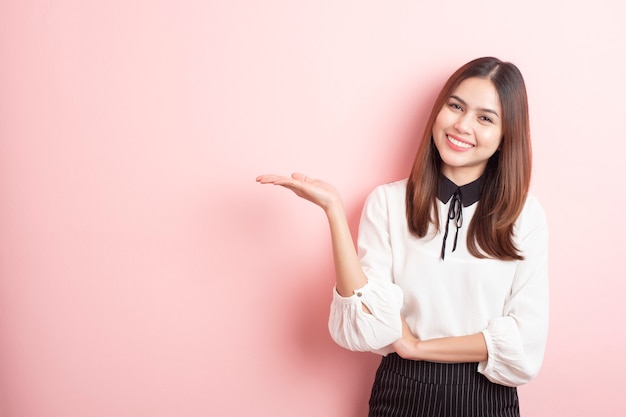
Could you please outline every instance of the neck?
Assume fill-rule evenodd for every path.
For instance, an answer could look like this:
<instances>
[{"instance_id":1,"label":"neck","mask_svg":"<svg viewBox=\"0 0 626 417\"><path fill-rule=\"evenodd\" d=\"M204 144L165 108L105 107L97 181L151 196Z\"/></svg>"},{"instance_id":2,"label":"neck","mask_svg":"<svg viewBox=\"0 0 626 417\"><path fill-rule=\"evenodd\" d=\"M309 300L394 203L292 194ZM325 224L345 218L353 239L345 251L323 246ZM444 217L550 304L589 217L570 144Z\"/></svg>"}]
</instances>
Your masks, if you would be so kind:
<instances>
[{"instance_id":1,"label":"neck","mask_svg":"<svg viewBox=\"0 0 626 417\"><path fill-rule=\"evenodd\" d=\"M478 167L465 167L461 168L446 166L441 166L441 173L458 186L462 186L470 183L476 180L481 177L484 172L485 168L484 166Z\"/></svg>"}]
</instances>

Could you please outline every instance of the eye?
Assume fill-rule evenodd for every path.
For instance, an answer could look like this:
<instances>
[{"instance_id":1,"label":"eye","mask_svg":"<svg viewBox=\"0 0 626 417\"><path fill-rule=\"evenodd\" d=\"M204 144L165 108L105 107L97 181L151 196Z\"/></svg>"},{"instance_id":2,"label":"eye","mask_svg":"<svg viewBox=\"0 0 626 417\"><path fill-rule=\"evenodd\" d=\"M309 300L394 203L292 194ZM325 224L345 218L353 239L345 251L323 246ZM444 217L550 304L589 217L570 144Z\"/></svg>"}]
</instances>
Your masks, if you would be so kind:
<instances>
[{"instance_id":1,"label":"eye","mask_svg":"<svg viewBox=\"0 0 626 417\"><path fill-rule=\"evenodd\" d=\"M486 116L480 116L479 119L480 120L487 123L494 123L492 119L490 117Z\"/></svg>"},{"instance_id":2,"label":"eye","mask_svg":"<svg viewBox=\"0 0 626 417\"><path fill-rule=\"evenodd\" d=\"M455 102L451 102L447 105L451 108L455 110L463 110L461 106L457 103Z\"/></svg>"}]
</instances>

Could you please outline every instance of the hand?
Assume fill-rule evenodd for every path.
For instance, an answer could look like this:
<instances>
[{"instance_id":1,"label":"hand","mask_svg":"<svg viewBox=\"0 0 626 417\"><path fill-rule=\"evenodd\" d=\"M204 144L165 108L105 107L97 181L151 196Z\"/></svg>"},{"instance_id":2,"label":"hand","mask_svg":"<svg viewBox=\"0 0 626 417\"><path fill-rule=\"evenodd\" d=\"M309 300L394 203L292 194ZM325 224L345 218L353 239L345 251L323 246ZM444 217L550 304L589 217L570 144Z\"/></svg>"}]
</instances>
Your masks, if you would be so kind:
<instances>
[{"instance_id":1,"label":"hand","mask_svg":"<svg viewBox=\"0 0 626 417\"><path fill-rule=\"evenodd\" d=\"M298 196L314 203L327 211L332 206L342 202L338 192L332 185L321 180L310 178L303 174L299 173L294 173L290 177L275 175L262 175L256 178L256 181L262 184L268 184L279 185L291 190Z\"/></svg>"},{"instance_id":2,"label":"hand","mask_svg":"<svg viewBox=\"0 0 626 417\"><path fill-rule=\"evenodd\" d=\"M392 344L392 346L397 354L401 357L405 359L416 359L416 353L417 347L420 342L420 340L413 335L410 330L404 318L401 318L402 322L402 337Z\"/></svg>"}]
</instances>

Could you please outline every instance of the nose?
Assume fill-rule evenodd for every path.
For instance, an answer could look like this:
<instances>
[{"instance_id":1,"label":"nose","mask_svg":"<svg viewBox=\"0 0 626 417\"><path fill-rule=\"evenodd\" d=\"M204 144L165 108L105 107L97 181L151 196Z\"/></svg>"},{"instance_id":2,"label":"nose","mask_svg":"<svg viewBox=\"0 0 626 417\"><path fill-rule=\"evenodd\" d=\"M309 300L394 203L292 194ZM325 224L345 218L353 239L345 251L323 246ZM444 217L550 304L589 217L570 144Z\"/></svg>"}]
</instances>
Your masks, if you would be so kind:
<instances>
[{"instance_id":1,"label":"nose","mask_svg":"<svg viewBox=\"0 0 626 417\"><path fill-rule=\"evenodd\" d=\"M454 128L461 133L465 133L466 134L471 133L471 121L469 116L468 113L463 113L465 114L460 115L454 124Z\"/></svg>"}]
</instances>

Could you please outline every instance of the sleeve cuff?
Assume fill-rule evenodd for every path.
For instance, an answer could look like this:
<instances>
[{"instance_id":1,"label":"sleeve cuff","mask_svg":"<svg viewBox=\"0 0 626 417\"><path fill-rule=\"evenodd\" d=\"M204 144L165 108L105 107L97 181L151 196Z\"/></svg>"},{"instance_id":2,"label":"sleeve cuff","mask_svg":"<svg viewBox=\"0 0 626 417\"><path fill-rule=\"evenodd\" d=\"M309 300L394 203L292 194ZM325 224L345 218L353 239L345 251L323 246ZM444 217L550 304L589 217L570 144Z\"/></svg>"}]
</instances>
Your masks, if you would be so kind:
<instances>
[{"instance_id":1,"label":"sleeve cuff","mask_svg":"<svg viewBox=\"0 0 626 417\"><path fill-rule=\"evenodd\" d=\"M522 341L518 330L514 320L510 317L502 317L492 321L487 329L482 332L487 347L488 355L487 361L480 362L478 366L478 372L482 374L492 382L507 386L518 386L528 382L533 379L536 374L532 366L533 360L529 355L524 352Z\"/></svg>"},{"instance_id":2,"label":"sleeve cuff","mask_svg":"<svg viewBox=\"0 0 626 417\"><path fill-rule=\"evenodd\" d=\"M333 301L342 304L348 304L361 303L362 299L371 289L372 285L368 282L362 287L358 289L354 290L353 294L349 296L343 296L337 292L336 285L333 289Z\"/></svg>"},{"instance_id":3,"label":"sleeve cuff","mask_svg":"<svg viewBox=\"0 0 626 417\"><path fill-rule=\"evenodd\" d=\"M402 324L400 316L400 310L402 306L402 292L400 288L393 285L382 285L376 282L370 281L366 285L356 290L349 296L341 296L334 288L329 321L329 330L333 339L339 345L350 350L359 351L374 351L383 349L402 336ZM363 311L362 304L368 307L370 314Z\"/></svg>"}]
</instances>

